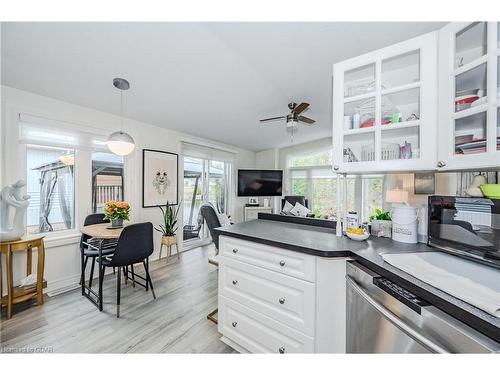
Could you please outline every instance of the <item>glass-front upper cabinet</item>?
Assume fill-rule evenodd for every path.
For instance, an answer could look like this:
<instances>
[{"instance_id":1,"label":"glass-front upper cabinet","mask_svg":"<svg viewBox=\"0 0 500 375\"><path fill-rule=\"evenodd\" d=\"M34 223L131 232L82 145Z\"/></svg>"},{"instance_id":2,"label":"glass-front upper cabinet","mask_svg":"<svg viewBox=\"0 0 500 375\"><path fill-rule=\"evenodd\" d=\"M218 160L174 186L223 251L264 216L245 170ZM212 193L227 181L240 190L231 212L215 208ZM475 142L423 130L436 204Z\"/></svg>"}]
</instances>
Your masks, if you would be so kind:
<instances>
[{"instance_id":1,"label":"glass-front upper cabinet","mask_svg":"<svg viewBox=\"0 0 500 375\"><path fill-rule=\"evenodd\" d=\"M442 170L500 167L500 131L498 119L500 95L500 43L499 24L492 22L473 22L471 23L451 23L440 30L439 43L439 127L438 131L439 139L443 141L443 147L439 147L437 167Z\"/></svg>"},{"instance_id":2,"label":"glass-front upper cabinet","mask_svg":"<svg viewBox=\"0 0 500 375\"><path fill-rule=\"evenodd\" d=\"M437 50L437 31L339 63L334 65L333 124L334 170L340 172L403 171L429 169L429 162L435 165L436 151L436 140Z\"/></svg>"}]
</instances>

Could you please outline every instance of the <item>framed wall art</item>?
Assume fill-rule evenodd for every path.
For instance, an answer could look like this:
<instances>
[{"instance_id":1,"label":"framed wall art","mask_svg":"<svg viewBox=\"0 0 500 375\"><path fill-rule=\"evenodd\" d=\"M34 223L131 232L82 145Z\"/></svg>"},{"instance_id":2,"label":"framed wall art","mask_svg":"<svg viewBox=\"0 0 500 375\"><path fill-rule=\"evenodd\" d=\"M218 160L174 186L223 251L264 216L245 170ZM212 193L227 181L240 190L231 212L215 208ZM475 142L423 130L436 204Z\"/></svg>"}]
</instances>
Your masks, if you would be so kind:
<instances>
[{"instance_id":1,"label":"framed wall art","mask_svg":"<svg viewBox=\"0 0 500 375\"><path fill-rule=\"evenodd\" d=\"M172 204L178 204L178 154L159 150L143 149L143 164L142 193L143 191L142 204L143 208L165 205L167 201Z\"/></svg>"}]
</instances>

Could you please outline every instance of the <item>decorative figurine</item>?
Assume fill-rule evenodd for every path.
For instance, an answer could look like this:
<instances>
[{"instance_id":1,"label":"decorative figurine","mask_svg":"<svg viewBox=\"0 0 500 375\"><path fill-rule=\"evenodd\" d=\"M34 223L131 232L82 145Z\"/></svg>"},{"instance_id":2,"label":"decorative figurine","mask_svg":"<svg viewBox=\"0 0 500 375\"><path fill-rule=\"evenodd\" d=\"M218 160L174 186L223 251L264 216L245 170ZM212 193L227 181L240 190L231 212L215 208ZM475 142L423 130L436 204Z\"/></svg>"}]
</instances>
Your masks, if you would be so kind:
<instances>
[{"instance_id":1,"label":"decorative figurine","mask_svg":"<svg viewBox=\"0 0 500 375\"><path fill-rule=\"evenodd\" d=\"M0 241L12 241L20 239L25 233L24 217L29 203L30 195L25 195L21 196L21 189L27 184L22 179L13 184L5 186L0 192ZM12 221L11 218L11 209L12 207L15 211Z\"/></svg>"}]
</instances>

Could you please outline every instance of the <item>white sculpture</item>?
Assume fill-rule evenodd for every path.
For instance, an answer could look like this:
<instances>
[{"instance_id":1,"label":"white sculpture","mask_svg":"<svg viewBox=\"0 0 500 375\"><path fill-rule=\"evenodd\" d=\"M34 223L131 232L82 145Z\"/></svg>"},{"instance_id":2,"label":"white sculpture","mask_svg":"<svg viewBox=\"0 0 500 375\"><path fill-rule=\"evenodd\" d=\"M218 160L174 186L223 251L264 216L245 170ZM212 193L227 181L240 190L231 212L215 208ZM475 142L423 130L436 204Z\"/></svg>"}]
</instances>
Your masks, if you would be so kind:
<instances>
[{"instance_id":1,"label":"white sculpture","mask_svg":"<svg viewBox=\"0 0 500 375\"><path fill-rule=\"evenodd\" d=\"M21 196L21 190L26 184L22 179L13 184L5 186L0 192L0 241L11 241L19 239L25 234L24 217L29 203L30 195L25 195ZM11 223L11 208L16 210Z\"/></svg>"}]
</instances>

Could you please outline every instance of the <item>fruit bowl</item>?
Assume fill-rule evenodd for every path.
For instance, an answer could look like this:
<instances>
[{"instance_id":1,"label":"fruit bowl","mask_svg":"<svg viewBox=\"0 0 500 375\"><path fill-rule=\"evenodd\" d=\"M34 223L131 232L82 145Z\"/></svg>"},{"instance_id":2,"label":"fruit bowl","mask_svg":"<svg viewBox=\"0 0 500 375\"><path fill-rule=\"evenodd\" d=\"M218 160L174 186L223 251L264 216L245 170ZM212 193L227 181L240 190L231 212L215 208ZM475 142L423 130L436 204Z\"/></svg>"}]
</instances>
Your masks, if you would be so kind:
<instances>
[{"instance_id":1,"label":"fruit bowl","mask_svg":"<svg viewBox=\"0 0 500 375\"><path fill-rule=\"evenodd\" d=\"M363 234L359 234L347 232L346 231L346 235L351 239L357 241L363 241L369 238L370 236L371 235L367 232L366 232Z\"/></svg>"}]
</instances>

